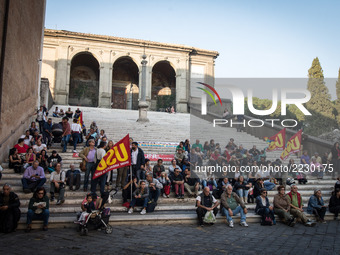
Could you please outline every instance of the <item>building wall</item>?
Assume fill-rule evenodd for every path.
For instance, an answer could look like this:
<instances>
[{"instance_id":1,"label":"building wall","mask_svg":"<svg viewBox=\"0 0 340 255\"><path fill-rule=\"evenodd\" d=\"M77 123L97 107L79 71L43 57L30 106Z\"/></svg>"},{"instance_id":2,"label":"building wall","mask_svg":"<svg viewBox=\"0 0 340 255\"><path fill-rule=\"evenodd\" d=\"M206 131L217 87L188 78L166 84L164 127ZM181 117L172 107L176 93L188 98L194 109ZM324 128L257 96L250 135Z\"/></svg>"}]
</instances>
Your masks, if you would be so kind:
<instances>
[{"instance_id":1,"label":"building wall","mask_svg":"<svg viewBox=\"0 0 340 255\"><path fill-rule=\"evenodd\" d=\"M99 39L94 35L90 35L71 32L69 33L56 30L45 30L43 58L42 73L42 78L49 78L52 93L54 100L57 104L67 105L69 93L71 61L73 57L82 52L89 52L96 58L100 66L99 93L99 107L111 108L112 84L112 69L113 65L120 57L127 56L131 57L138 67L139 71L139 81L141 81L141 63L144 50L143 44L139 42L132 43L121 38L117 41ZM155 64L160 61L168 61L175 71L176 75L176 99L177 111L182 112L187 112L189 99L190 69L191 58L190 53L192 51L190 47L169 47L148 42L148 46L145 47L145 53L147 57L146 99L151 106L152 77L152 69ZM216 52L210 52L207 54L196 55L194 60L205 66L205 73L207 77L213 76L214 70L214 59L219 54Z\"/></svg>"},{"instance_id":2,"label":"building wall","mask_svg":"<svg viewBox=\"0 0 340 255\"><path fill-rule=\"evenodd\" d=\"M3 16L4 6L9 3L8 21L6 29L0 33L1 46L5 45L3 62L0 64L3 71L0 81L2 85L2 90L0 91L1 101L0 130L0 164L8 155L8 150L16 143L18 138L29 125L30 121L35 118L31 115L36 111L39 92L39 61L42 48L42 41L46 0L29 1L23 0L8 1L0 0L1 12L0 27L4 27L4 21ZM4 41L4 33L6 33L6 40Z\"/></svg>"}]
</instances>

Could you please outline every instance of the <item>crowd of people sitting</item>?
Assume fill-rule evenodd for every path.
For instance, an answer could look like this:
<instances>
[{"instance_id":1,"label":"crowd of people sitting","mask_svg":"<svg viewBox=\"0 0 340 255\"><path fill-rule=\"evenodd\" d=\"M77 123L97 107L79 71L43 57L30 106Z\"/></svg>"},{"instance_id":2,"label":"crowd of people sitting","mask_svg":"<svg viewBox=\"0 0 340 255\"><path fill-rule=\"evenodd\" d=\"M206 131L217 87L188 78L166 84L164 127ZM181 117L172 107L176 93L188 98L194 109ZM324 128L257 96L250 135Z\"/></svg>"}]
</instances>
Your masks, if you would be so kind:
<instances>
[{"instance_id":1,"label":"crowd of people sitting","mask_svg":"<svg viewBox=\"0 0 340 255\"><path fill-rule=\"evenodd\" d=\"M87 131L84 125L79 124L78 119L81 112L78 107L74 114L70 108L65 112L56 108L53 114L53 118L62 118L62 122L54 123L43 106L37 112L37 118L20 138L10 151L9 158L9 166L16 173L22 174L22 184L24 193L33 193L27 215L27 231L31 231L31 221L38 218L44 221L44 230L47 230L49 214L49 203L55 200L55 193L59 194L56 205L62 205L65 201L65 189L68 185L70 190L79 190L81 186L81 172L84 172L83 191L92 198L97 198L97 188L99 184L101 197L113 188L122 190L122 203L130 214L134 212L136 206L141 206L141 214L153 211L160 196L168 200L172 191L177 199L183 199L185 195L196 198L196 202L199 225L203 226L205 214L210 210L216 216L219 206L221 214L225 216L230 227L234 227L232 216L240 214L240 225L246 226L247 204L256 203L255 213L261 216L261 224L266 225L276 225L275 214L289 226L294 226L298 218L305 226L312 226L316 224L308 220L303 208L302 198L293 180L297 179L300 183L307 183L307 175L290 172L285 176L279 173L275 175L261 170L265 167L282 165L280 159L272 162L266 159L266 149L259 150L255 145L248 150L241 145L236 145L232 137L224 149L213 140L207 141L202 145L198 139L192 146L189 139L179 143L174 154L174 158L167 170L160 158L153 167L137 142L130 138L131 166L117 169L116 180L112 171L93 180L92 177L99 162L114 145L113 141L108 139L104 130L99 130L94 120ZM6 183L0 196L0 227L5 232L16 229L20 215L18 195L10 191L10 185ZM339 144L335 144L331 152L320 157L317 152L310 158L306 150L302 155L300 164L314 164L320 171L315 172L318 178L323 178L323 166L332 161L335 166L339 167L340 153ZM315 190L308 203L307 213L315 215L320 222L324 222L326 207L321 194L321 190ZM203 165L233 166L237 169L234 173L223 173L217 176L209 171L203 176L196 173L195 168ZM83 160L79 168L72 163L68 171L62 171L63 154L69 145L73 146L73 152ZM329 211L335 214L337 220L340 209L340 178L338 180L329 203ZM54 150L48 155L52 143L61 143L62 151L60 155ZM271 205L267 196L268 191L275 189L276 186L278 191ZM50 197L46 196L46 173L50 173ZM245 174L239 171L242 166L255 167L256 171ZM76 146L83 142L84 147L78 154ZM294 167L294 161L290 160L288 168ZM10 227L6 226L9 218L12 223ZM92 191L87 194L89 183ZM73 117L71 126L68 120ZM286 193L288 185L291 192ZM35 126L37 121L40 129ZM84 207L84 211L90 210Z\"/></svg>"}]
</instances>

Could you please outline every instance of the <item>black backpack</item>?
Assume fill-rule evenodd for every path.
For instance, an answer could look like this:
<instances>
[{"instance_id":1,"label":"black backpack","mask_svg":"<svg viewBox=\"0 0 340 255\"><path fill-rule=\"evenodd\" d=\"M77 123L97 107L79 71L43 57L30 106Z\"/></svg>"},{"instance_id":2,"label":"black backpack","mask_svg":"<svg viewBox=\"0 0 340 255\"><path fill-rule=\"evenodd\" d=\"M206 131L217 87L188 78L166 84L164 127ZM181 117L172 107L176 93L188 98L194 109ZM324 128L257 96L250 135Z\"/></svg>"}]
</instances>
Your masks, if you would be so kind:
<instances>
[{"instance_id":1,"label":"black backpack","mask_svg":"<svg viewBox=\"0 0 340 255\"><path fill-rule=\"evenodd\" d=\"M147 205L146 212L149 213L154 212L155 208L157 205L157 203L153 201L149 201Z\"/></svg>"}]
</instances>

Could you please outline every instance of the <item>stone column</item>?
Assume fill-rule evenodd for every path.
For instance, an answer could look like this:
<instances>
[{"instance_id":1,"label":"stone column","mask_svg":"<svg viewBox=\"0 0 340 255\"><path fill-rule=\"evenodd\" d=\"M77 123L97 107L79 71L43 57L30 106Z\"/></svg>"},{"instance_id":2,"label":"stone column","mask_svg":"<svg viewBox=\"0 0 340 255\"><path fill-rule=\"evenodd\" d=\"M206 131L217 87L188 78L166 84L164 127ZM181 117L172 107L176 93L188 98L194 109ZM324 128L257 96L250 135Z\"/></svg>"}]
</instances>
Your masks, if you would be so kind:
<instances>
[{"instance_id":1,"label":"stone column","mask_svg":"<svg viewBox=\"0 0 340 255\"><path fill-rule=\"evenodd\" d=\"M152 66L148 65L146 68L146 102L148 103L149 109L151 105L152 89ZM150 59L149 62L150 64Z\"/></svg>"},{"instance_id":2,"label":"stone column","mask_svg":"<svg viewBox=\"0 0 340 255\"><path fill-rule=\"evenodd\" d=\"M111 108L111 94L112 86L112 82L110 78L110 72L112 73L112 67L110 71L110 66L111 67L110 63L102 63L100 67L99 84L99 100L98 107L105 108Z\"/></svg>"},{"instance_id":3,"label":"stone column","mask_svg":"<svg viewBox=\"0 0 340 255\"><path fill-rule=\"evenodd\" d=\"M56 104L64 105L68 105L68 101L69 89L67 85L69 82L68 80L67 82L68 72L67 60L68 56L68 47L63 46L59 46L61 47L58 47L58 56L56 72L56 79L55 96L54 100Z\"/></svg>"},{"instance_id":4,"label":"stone column","mask_svg":"<svg viewBox=\"0 0 340 255\"><path fill-rule=\"evenodd\" d=\"M187 85L186 76L185 72L180 70L181 69L177 69L176 72L176 111L179 112L186 113L187 111L187 106L188 102L187 95Z\"/></svg>"},{"instance_id":5,"label":"stone column","mask_svg":"<svg viewBox=\"0 0 340 255\"><path fill-rule=\"evenodd\" d=\"M141 122L149 122L149 120L147 117L147 111L148 105L146 101L146 66L147 62L146 57L148 57L144 54L142 57L143 59L141 63L142 65L142 70L140 90L140 99L138 107L139 109L139 119L136 121Z\"/></svg>"}]
</instances>

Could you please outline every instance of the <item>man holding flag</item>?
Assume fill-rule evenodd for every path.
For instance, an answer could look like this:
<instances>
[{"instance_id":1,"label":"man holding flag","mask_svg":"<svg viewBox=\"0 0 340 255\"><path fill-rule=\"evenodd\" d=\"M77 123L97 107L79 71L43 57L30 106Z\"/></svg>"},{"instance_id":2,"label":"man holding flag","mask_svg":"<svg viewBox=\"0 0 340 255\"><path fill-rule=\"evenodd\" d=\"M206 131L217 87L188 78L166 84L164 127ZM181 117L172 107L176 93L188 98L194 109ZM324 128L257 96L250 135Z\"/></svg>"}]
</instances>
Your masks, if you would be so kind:
<instances>
[{"instance_id":1,"label":"man holding flag","mask_svg":"<svg viewBox=\"0 0 340 255\"><path fill-rule=\"evenodd\" d=\"M129 135L126 135L125 137L118 142L109 150L107 152L101 159L98 165L97 166L92 179L94 180L104 175L108 172L115 169L124 167L132 165L131 164L131 157L129 141ZM97 152L97 158L99 159L101 155L105 152L105 149L103 153L99 152L99 156ZM104 181L104 186L106 178L102 177ZM92 191L92 187L91 185L91 189Z\"/></svg>"},{"instance_id":2,"label":"man holding flag","mask_svg":"<svg viewBox=\"0 0 340 255\"><path fill-rule=\"evenodd\" d=\"M102 196L105 190L105 185L107 177L107 174L105 173L99 177L91 180L91 192L92 194L96 193L97 184L99 183L100 187L100 191L101 195ZM96 169L97 167L97 165L101 162L102 158L106 155L105 146L106 146L106 142L101 142L98 147L96 153L96 160L97 164L95 164Z\"/></svg>"}]
</instances>

